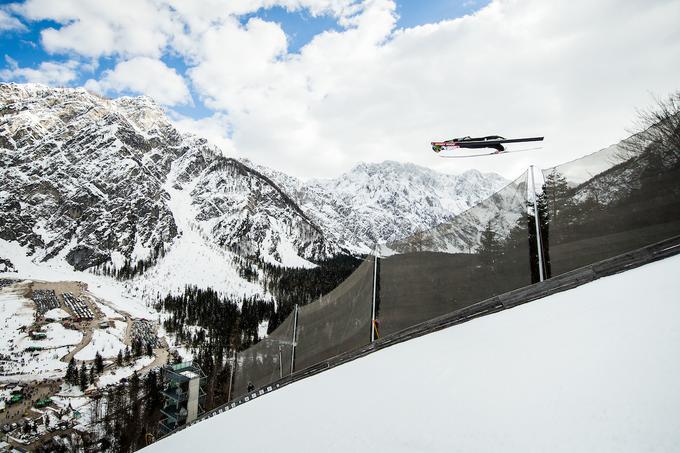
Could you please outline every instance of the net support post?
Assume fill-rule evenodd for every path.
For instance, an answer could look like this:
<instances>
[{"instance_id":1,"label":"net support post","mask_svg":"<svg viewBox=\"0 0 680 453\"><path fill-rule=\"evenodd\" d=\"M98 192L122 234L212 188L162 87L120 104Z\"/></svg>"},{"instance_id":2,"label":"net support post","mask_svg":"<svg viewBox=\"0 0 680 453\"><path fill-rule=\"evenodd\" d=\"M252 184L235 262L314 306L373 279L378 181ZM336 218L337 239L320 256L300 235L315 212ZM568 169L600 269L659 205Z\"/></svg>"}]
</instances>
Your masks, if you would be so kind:
<instances>
[{"instance_id":1,"label":"net support post","mask_svg":"<svg viewBox=\"0 0 680 453\"><path fill-rule=\"evenodd\" d=\"M233 353L232 360L232 364L230 374L229 387L227 401L231 401L231 397L233 382L234 370L236 366L237 360L236 361L237 354L235 350Z\"/></svg>"},{"instance_id":2,"label":"net support post","mask_svg":"<svg viewBox=\"0 0 680 453\"><path fill-rule=\"evenodd\" d=\"M292 345L291 364L291 368L290 372L292 376L294 371L295 359L295 355L297 343L297 335L298 313L298 305L296 304L294 308L294 323L293 328Z\"/></svg>"},{"instance_id":3,"label":"net support post","mask_svg":"<svg viewBox=\"0 0 680 453\"><path fill-rule=\"evenodd\" d=\"M371 329L371 334L370 339L371 343L375 341L375 332L376 310L377 284L377 274L378 260L377 247L374 253L374 262L373 277L372 300L372 311L370 327Z\"/></svg>"},{"instance_id":4,"label":"net support post","mask_svg":"<svg viewBox=\"0 0 680 453\"><path fill-rule=\"evenodd\" d=\"M539 212L538 208L537 195L535 186L534 173L534 167L532 164L529 171L531 183L532 198L533 202L534 214L534 221L536 233L536 241L539 270L539 277L541 283L545 280L543 260L543 251L540 228Z\"/></svg>"}]
</instances>

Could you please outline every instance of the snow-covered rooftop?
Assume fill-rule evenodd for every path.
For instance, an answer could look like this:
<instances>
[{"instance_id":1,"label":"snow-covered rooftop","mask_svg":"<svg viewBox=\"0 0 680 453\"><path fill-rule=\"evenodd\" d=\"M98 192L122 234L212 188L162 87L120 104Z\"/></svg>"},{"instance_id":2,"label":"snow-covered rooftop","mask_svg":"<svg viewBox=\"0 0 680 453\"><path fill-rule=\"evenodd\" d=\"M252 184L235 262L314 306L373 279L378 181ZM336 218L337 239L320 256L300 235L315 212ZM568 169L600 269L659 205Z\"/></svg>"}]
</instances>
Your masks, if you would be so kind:
<instances>
[{"instance_id":1,"label":"snow-covered rooftop","mask_svg":"<svg viewBox=\"0 0 680 453\"><path fill-rule=\"evenodd\" d=\"M410 452L493 451L516 452L602 452L679 451L680 437L680 309L680 255L496 314L488 316L398 345L306 379L207 420L149 446L144 451L154 452L215 451L228 439L230 449L241 452L318 452Z\"/></svg>"},{"instance_id":2,"label":"snow-covered rooftop","mask_svg":"<svg viewBox=\"0 0 680 453\"><path fill-rule=\"evenodd\" d=\"M199 376L198 374L192 371L188 370L186 371L184 371L180 372L180 374L190 379L193 379Z\"/></svg>"}]
</instances>

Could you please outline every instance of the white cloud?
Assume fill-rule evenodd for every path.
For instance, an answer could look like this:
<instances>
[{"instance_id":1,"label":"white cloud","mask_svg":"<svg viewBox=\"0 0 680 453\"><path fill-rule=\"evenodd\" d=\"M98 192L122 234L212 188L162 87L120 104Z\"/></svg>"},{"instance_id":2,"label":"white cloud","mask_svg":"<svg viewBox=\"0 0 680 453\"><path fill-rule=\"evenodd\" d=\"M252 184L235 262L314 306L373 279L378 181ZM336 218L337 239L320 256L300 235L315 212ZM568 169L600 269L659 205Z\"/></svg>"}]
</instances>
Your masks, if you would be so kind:
<instances>
[{"instance_id":1,"label":"white cloud","mask_svg":"<svg viewBox=\"0 0 680 453\"><path fill-rule=\"evenodd\" d=\"M279 25L253 18L243 28L235 18L205 32L200 42L200 51L196 58L201 62L189 72L193 82L207 99L209 106L231 109L245 110L265 102L268 95L268 89L277 77L278 68L282 66L277 59L285 54L287 44L285 34Z\"/></svg>"},{"instance_id":2,"label":"white cloud","mask_svg":"<svg viewBox=\"0 0 680 453\"><path fill-rule=\"evenodd\" d=\"M186 55L193 49L192 41L199 38L201 34L211 28L240 15L254 12L261 8L281 6L290 11L308 9L313 15L330 14L340 18L347 18L356 12L358 0L140 0L95 1L88 0L27 0L22 3L12 4L12 10L29 20L51 20L59 23L60 27L49 27L41 32L42 43L46 50L53 53L73 52L86 57L119 56L126 58L137 56L160 58L170 45Z\"/></svg>"},{"instance_id":3,"label":"white cloud","mask_svg":"<svg viewBox=\"0 0 680 453\"><path fill-rule=\"evenodd\" d=\"M118 0L114 2L92 2L88 0L29 0L11 10L30 20L51 19L63 25L43 31L42 42L47 51L88 56L94 61L107 54L124 61L87 86L108 92L130 91L148 94L168 106L192 101L183 74L191 80L193 89L216 114L203 120L177 119L184 127L205 133L231 153L237 151L266 164L300 176L331 176L359 161L402 160L448 171L461 171L473 166L514 176L530 162L544 166L592 152L624 137L638 107L643 107L650 101L649 92L663 95L678 88L676 75L680 73L680 32L675 19L680 16L680 2L672 0L551 0L495 0L474 15L408 29L397 29L394 0ZM546 134L545 150L476 160L443 160L431 153L428 141L459 135L497 134L508 136ZM298 53L290 53L282 26L255 18L243 25L236 16L276 5L335 17L343 30L320 33ZM181 75L158 60L168 53L183 59L190 68Z\"/></svg>"},{"instance_id":4,"label":"white cloud","mask_svg":"<svg viewBox=\"0 0 680 453\"><path fill-rule=\"evenodd\" d=\"M61 63L57 62L43 62L36 68L32 68L20 67L12 58L5 56L6 63L9 68L0 71L0 77L4 80L19 81L33 83L40 83L55 86L61 86L66 85L77 78L77 70L79 63L73 60Z\"/></svg>"},{"instance_id":5,"label":"white cloud","mask_svg":"<svg viewBox=\"0 0 680 453\"><path fill-rule=\"evenodd\" d=\"M192 102L189 90L183 78L173 69L165 65L162 61L144 57L138 57L118 63L114 69L105 71L99 81L91 79L86 82L86 88L102 93L124 92L128 91L147 95L162 104L170 106L188 104Z\"/></svg>"},{"instance_id":6,"label":"white cloud","mask_svg":"<svg viewBox=\"0 0 680 453\"><path fill-rule=\"evenodd\" d=\"M396 30L392 1L367 1L361 13L350 20L353 27L341 32L324 32L303 48L300 55L281 53L281 33L246 29L225 30L213 42L202 42L197 64L189 73L199 94L205 97L209 106L228 113L233 129L233 144L252 158L300 176L330 176L360 160L378 161L386 159L409 161L453 172L473 166L514 176L531 162L546 166L589 153L623 138L635 114L635 107L649 103L649 91L664 94L678 88L676 75L680 73L680 38L674 17L680 17L680 3L671 1L648 2L604 0L595 5L585 0L547 2L537 1L496 0L475 15L404 30ZM430 150L428 141L456 136L497 133L507 136L547 135L544 150L507 156L464 161L439 159ZM216 43L229 41L241 43L240 55Z\"/></svg>"},{"instance_id":7,"label":"white cloud","mask_svg":"<svg viewBox=\"0 0 680 453\"><path fill-rule=\"evenodd\" d=\"M22 31L26 30L25 24L23 24L16 18L7 13L7 12L0 9L0 32L5 31Z\"/></svg>"},{"instance_id":8,"label":"white cloud","mask_svg":"<svg viewBox=\"0 0 680 453\"><path fill-rule=\"evenodd\" d=\"M151 0L127 0L105 1L73 0L28 0L23 3L14 5L13 10L30 20L53 20L61 25L57 28L47 28L41 32L42 44L48 52L57 53L73 52L88 57L96 57L112 55L161 57L168 40L173 33L181 31L173 20L170 8L162 2Z\"/></svg>"}]
</instances>

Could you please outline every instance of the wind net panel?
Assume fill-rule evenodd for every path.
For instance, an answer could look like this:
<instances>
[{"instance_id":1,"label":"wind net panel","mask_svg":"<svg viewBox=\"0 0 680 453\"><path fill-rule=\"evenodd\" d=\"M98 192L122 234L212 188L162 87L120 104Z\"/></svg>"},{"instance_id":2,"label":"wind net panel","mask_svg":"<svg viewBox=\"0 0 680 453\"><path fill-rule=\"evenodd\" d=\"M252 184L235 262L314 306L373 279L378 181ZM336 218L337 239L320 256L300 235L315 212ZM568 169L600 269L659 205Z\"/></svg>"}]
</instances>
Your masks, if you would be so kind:
<instances>
[{"instance_id":1,"label":"wind net panel","mask_svg":"<svg viewBox=\"0 0 680 453\"><path fill-rule=\"evenodd\" d=\"M615 162L611 165L599 164L603 170L582 182L574 181L571 177L575 169L587 167L598 161L611 161L611 148L559 166L542 171L545 179L541 201L547 274L553 276L658 242L680 234L680 150L657 142L630 141L619 144Z\"/></svg>"},{"instance_id":2,"label":"wind net panel","mask_svg":"<svg viewBox=\"0 0 680 453\"><path fill-rule=\"evenodd\" d=\"M298 323L297 344L295 354L295 370L301 370L345 352L360 348L370 342L373 294L374 257L369 256L363 262L347 279L327 295L308 305L300 307L298 311Z\"/></svg>"},{"instance_id":3,"label":"wind net panel","mask_svg":"<svg viewBox=\"0 0 680 453\"><path fill-rule=\"evenodd\" d=\"M380 336L388 335L420 323L468 306L485 299L532 283L532 263L529 244L530 224L527 214L527 172L491 196L459 215L451 222L388 245L383 250L386 254L397 253L380 259L378 324Z\"/></svg>"},{"instance_id":4,"label":"wind net panel","mask_svg":"<svg viewBox=\"0 0 680 453\"><path fill-rule=\"evenodd\" d=\"M239 397L247 394L249 382L256 388L262 387L291 374L291 366L293 342L294 315L291 314L268 336L249 348L237 354L237 361L234 375L232 397Z\"/></svg>"}]
</instances>

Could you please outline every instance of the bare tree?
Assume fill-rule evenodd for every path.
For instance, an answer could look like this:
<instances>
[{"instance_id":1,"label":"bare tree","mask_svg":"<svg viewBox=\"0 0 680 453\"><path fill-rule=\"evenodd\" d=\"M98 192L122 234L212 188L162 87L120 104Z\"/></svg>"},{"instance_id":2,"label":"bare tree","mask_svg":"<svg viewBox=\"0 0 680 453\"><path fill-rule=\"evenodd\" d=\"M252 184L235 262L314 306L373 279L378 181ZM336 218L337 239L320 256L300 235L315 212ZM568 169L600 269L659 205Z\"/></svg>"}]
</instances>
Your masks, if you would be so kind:
<instances>
[{"instance_id":1,"label":"bare tree","mask_svg":"<svg viewBox=\"0 0 680 453\"><path fill-rule=\"evenodd\" d=\"M647 109L641 109L637 111L638 117L633 131L628 131L633 134L623 145L624 157L629 158L639 155L651 145L663 151L665 155L676 160L680 158L680 91L677 91L666 98L656 98L653 106Z\"/></svg>"}]
</instances>

